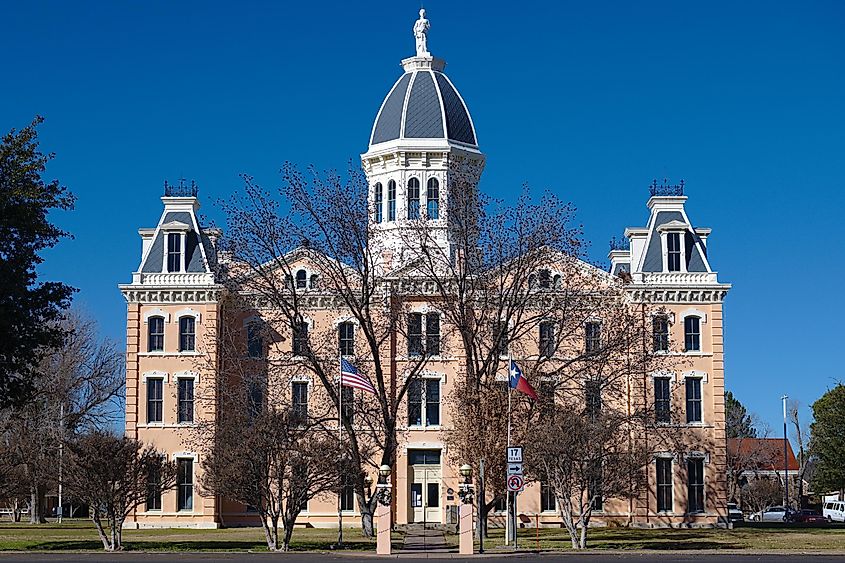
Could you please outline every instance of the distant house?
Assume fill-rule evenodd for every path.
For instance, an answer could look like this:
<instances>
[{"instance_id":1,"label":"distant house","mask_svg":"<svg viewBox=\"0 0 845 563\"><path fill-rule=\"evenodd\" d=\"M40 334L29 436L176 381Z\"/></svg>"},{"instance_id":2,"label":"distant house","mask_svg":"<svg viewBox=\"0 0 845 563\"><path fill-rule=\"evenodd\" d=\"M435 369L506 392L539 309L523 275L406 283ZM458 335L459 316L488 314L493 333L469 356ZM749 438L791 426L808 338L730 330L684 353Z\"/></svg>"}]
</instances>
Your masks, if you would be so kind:
<instances>
[{"instance_id":1,"label":"distant house","mask_svg":"<svg viewBox=\"0 0 845 563\"><path fill-rule=\"evenodd\" d=\"M776 480L779 488L783 486L784 462L784 440L780 438L741 438L727 440L727 453L729 489L729 498L735 501L745 496L744 493L752 481L761 479ZM789 474L790 497L794 499L798 489L798 480L800 465L792 449L791 444L787 440L786 445L786 468ZM803 490L807 491L808 487L805 482Z\"/></svg>"}]
</instances>

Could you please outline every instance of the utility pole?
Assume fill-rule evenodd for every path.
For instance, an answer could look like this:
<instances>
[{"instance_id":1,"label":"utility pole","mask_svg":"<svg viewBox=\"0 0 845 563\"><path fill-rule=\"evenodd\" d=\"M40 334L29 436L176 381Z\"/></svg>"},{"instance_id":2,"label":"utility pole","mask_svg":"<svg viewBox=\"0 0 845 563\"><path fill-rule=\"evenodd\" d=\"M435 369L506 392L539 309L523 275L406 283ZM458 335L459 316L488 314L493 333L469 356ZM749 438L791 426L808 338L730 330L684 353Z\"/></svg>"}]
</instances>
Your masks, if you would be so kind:
<instances>
[{"instance_id":1,"label":"utility pole","mask_svg":"<svg viewBox=\"0 0 845 563\"><path fill-rule=\"evenodd\" d=\"M788 461L787 454L788 450L787 425L787 403L788 395L784 395L781 397L783 406L783 447L784 469L784 506L789 512L789 485L788 481L789 477L788 472Z\"/></svg>"}]
</instances>

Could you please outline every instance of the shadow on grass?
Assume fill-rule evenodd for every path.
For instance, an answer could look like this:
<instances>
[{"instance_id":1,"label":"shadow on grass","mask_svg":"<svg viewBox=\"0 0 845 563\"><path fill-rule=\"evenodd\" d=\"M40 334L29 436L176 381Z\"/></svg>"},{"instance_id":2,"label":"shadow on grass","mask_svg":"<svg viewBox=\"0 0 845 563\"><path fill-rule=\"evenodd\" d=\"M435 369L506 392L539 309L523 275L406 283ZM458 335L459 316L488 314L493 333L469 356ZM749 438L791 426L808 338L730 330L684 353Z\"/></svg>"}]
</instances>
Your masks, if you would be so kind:
<instances>
[{"instance_id":1,"label":"shadow on grass","mask_svg":"<svg viewBox=\"0 0 845 563\"><path fill-rule=\"evenodd\" d=\"M253 541L220 540L216 541L136 541L124 541L124 551L188 552L245 551L267 551L266 543ZM30 542L16 549L24 551L102 551L103 547L101 542L97 540L50 540L52 541ZM291 546L292 552L307 551L360 552L375 551L375 542L347 542L342 550L331 550L331 543L319 542L298 542L294 541ZM393 550L401 549L401 542L393 542Z\"/></svg>"}]
</instances>

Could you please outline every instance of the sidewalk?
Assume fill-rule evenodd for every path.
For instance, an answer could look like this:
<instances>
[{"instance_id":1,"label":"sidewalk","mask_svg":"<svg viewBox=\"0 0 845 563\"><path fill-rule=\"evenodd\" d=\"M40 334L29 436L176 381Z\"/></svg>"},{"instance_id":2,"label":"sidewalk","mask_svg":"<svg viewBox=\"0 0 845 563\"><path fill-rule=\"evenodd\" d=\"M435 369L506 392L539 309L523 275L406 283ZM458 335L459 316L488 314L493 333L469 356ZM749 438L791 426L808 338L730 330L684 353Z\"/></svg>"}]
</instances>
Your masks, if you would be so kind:
<instances>
[{"instance_id":1,"label":"sidewalk","mask_svg":"<svg viewBox=\"0 0 845 563\"><path fill-rule=\"evenodd\" d=\"M428 554L445 554L449 552L445 539L443 531L435 529L427 529L420 525L412 525L407 528L403 547L400 554L413 554L417 555Z\"/></svg>"}]
</instances>

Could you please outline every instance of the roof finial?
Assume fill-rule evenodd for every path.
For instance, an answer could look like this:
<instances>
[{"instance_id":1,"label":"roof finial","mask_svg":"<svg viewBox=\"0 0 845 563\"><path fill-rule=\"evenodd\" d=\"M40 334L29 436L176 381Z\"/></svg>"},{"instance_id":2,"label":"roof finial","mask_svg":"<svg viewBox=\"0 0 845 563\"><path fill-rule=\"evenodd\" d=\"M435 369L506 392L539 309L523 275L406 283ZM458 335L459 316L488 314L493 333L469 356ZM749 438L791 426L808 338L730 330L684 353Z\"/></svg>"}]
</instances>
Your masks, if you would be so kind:
<instances>
[{"instance_id":1,"label":"roof finial","mask_svg":"<svg viewBox=\"0 0 845 563\"><path fill-rule=\"evenodd\" d=\"M427 33L430 27L430 23L425 17L426 12L424 8L421 8L419 12L420 18L414 23L413 32L416 42L416 54L418 57L423 56L427 57L431 56L427 47Z\"/></svg>"}]
</instances>

